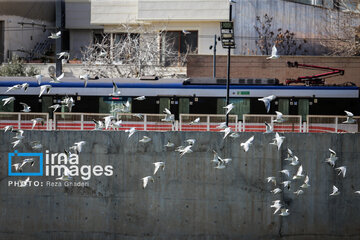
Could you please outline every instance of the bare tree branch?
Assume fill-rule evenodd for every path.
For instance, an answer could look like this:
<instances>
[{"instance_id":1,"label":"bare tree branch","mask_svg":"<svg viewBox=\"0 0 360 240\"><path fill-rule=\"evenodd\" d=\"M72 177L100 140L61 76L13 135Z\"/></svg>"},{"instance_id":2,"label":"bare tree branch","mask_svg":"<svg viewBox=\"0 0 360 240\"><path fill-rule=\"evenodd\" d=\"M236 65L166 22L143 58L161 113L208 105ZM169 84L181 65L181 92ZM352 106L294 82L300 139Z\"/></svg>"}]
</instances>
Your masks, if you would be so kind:
<instances>
[{"instance_id":1,"label":"bare tree branch","mask_svg":"<svg viewBox=\"0 0 360 240\"><path fill-rule=\"evenodd\" d=\"M83 57L84 69L88 74L106 78L117 77L139 77L147 75L154 75L162 77L166 63L173 65L178 65L182 66L186 61L187 53L179 57L179 52L172 48L174 40L167 37L163 37L166 33L166 29L159 30L149 26L122 24L118 30L119 34L104 34L100 42L91 44L82 51Z\"/></svg>"}]
</instances>

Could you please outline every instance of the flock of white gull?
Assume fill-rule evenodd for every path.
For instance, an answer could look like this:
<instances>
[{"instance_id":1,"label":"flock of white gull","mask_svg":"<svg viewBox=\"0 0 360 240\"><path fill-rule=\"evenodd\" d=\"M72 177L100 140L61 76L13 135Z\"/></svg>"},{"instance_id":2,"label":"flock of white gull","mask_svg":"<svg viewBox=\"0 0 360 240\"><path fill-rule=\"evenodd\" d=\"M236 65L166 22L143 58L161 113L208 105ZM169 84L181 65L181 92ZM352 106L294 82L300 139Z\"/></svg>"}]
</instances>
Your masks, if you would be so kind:
<instances>
[{"instance_id":1,"label":"flock of white gull","mask_svg":"<svg viewBox=\"0 0 360 240\"><path fill-rule=\"evenodd\" d=\"M300 164L295 175L291 176L289 169L284 169L279 172L289 179L280 183L283 187L289 189L297 181L303 180L299 188L292 193L299 195L303 194L305 189L310 187L309 181L309 176L304 174L304 170L297 156L288 148L287 151L287 156L284 160L289 161L291 166L296 166ZM95 130L100 130L117 129L121 127L122 120L117 120L113 115L104 117L104 121L98 120L93 120L95 124ZM335 151L329 148L330 156L324 160L337 171L339 175L346 176L346 166L335 167L338 158ZM232 158L221 158L217 152L213 150L213 159L210 161L215 163L215 169L223 169L231 162ZM270 207L275 209L274 214L279 213L280 216L287 216L290 214L289 210L281 200L275 200ZM69 113L74 105L74 98L66 96L60 103L50 106L54 112L62 106L68 107ZM179 152L181 157L192 152L192 148L196 141L195 139L187 139L185 142L189 145L177 147L175 151ZM15 137L16 141L12 142L14 148L19 145L24 138L22 129L14 129L13 126L5 126L4 131L11 131L16 133ZM224 140L228 135L234 139L240 137L239 133L234 131L223 122L219 124L218 128L224 133ZM265 133L273 133L273 124L286 122L281 112L275 110L276 118L271 125L265 121L266 129ZM68 157L73 153L79 154L86 143L85 141L76 142L68 150L64 150ZM26 165L34 166L35 162L33 158L28 158L20 162L12 165L16 171L21 172ZM51 89L51 85L41 85L43 75L35 75L40 89L39 98L45 93L49 94ZM270 144L275 145L279 151L285 137L276 132L272 142ZM265 179L276 187L271 192L276 195L283 191L277 184L276 177L272 176ZM276 98L274 94L257 100L264 102L266 110L268 113L270 109L270 102ZM5 93L15 90L23 89L26 92L29 86L28 82L9 87ZM125 102L122 106L111 111L112 113L121 112L130 112L130 102ZM160 121L169 122L174 122L174 115L166 107L163 112L167 115ZM240 145L246 153L254 141L254 135ZM165 161L154 162L154 176L160 168L165 170ZM154 182L153 176L147 176L141 179L144 190L149 182ZM352 124L356 122L351 112L345 111L347 119L344 123ZM65 171L61 177L55 179L66 181L72 180L70 171ZM29 143L34 150L42 150L42 144L38 141L33 141ZM59 77L52 75L50 83L60 83L65 74L61 74ZM113 82L113 90L110 96L120 96L121 94L115 82ZM31 119L33 124L32 129L38 124L44 124L45 120L42 118ZM272 50L272 55L266 59L274 59L278 58L276 47L274 46ZM2 99L4 105L15 101L15 96ZM226 110L226 116L236 106L232 103L224 107ZM89 79L89 75L80 75L80 79L84 80L84 87L86 87ZM31 107L25 103L19 103L24 106L22 112L31 112ZM333 186L333 191L329 196L335 196L341 194L336 186ZM60 38L61 32L51 34L48 38L55 39ZM135 128L126 129L129 138L136 132ZM20 187L25 187L30 180L29 176L25 181L20 180ZM151 138L144 136L139 142L146 143L150 142ZM68 53L64 52L59 54L59 58L69 58ZM174 143L169 142L164 146L167 148L175 147ZM189 124L195 124L200 123L200 118L197 118ZM141 96L133 99L140 101L145 100L145 96ZM134 114L137 118L142 118L142 114ZM360 194L360 191L356 191L355 194Z\"/></svg>"}]
</instances>

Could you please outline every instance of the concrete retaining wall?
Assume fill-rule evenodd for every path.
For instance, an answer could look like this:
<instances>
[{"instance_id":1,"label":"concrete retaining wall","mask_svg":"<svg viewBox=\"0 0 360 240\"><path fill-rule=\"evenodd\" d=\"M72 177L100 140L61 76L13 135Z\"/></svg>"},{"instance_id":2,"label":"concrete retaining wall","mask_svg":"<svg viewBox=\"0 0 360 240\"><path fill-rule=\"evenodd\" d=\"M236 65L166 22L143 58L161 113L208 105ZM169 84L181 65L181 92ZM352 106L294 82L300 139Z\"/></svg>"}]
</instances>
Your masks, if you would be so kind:
<instances>
[{"instance_id":1,"label":"concrete retaining wall","mask_svg":"<svg viewBox=\"0 0 360 240\"><path fill-rule=\"evenodd\" d=\"M91 177L88 187L32 187L21 188L8 186L9 181L26 178L7 175L8 153L13 151L10 141L14 133L0 133L0 239L21 239L28 240L52 239L83 240L138 239L318 239L360 239L360 196L353 193L360 189L359 164L360 134L305 134L287 133L284 143L279 152L273 145L268 144L274 136L260 133L242 133L238 139L227 138L223 141L223 134L211 132L137 132L129 139L125 132L26 131L24 143L15 148L20 152L31 152L29 141L40 140L51 153L63 151L64 147L69 147L76 141L84 140L88 142L80 155L80 165L114 165L114 176ZM310 188L304 190L304 195L296 196L292 193L302 184L302 180L294 183L289 191L284 189L283 194L274 195L269 191L274 187L264 179L269 176L276 176L279 182L285 179L279 172L283 168L290 169L293 175L298 167L290 167L284 160L288 146L298 157L310 179ZM169 140L179 146L189 137L197 140L193 148L193 152L180 158L178 152L163 147ZM323 162L329 155L328 147L335 150L339 157L338 166L345 165L348 170L346 178L337 175L333 168ZM140 179L145 176L152 175L154 168L152 163L158 161L166 161L166 169L156 174L154 183L150 183L146 189L142 189ZM284 218L274 214L270 206L272 200L282 199L290 210L290 216ZM213 149L217 151L221 157L234 159L224 170L215 169L211 162ZM244 141L255 134L254 143L246 154L238 144ZM54 181L56 177L31 177L31 180L41 182ZM341 193L334 197L329 197L333 185L337 186ZM138 142L145 134L152 138L152 142L144 144ZM74 181L81 181L80 177L75 177Z\"/></svg>"}]
</instances>

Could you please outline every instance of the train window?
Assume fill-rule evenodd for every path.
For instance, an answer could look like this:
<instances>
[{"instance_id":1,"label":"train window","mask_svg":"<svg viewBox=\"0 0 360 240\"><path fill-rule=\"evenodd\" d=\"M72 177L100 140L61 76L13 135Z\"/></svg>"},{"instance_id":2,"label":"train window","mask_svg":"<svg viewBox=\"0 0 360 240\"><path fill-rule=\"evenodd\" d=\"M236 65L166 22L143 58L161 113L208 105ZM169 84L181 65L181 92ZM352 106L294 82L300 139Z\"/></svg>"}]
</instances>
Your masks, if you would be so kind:
<instances>
[{"instance_id":1,"label":"train window","mask_svg":"<svg viewBox=\"0 0 360 240\"><path fill-rule=\"evenodd\" d=\"M159 113L159 104L156 103L157 98L150 98L147 97L145 100L141 101L133 101L132 104L132 112L135 113Z\"/></svg>"},{"instance_id":2,"label":"train window","mask_svg":"<svg viewBox=\"0 0 360 240\"><path fill-rule=\"evenodd\" d=\"M217 98L198 98L198 101L192 101L195 99L190 99L190 100L192 103L192 105L190 105L190 114L217 114Z\"/></svg>"}]
</instances>

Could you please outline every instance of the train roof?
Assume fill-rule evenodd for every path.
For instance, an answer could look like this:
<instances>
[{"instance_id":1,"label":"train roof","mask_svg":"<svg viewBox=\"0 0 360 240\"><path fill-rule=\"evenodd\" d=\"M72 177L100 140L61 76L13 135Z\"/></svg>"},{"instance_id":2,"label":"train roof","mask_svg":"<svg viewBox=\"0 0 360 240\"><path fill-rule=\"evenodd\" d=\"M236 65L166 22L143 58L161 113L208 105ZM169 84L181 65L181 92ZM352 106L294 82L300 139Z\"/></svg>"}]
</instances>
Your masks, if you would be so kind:
<instances>
[{"instance_id":1,"label":"train roof","mask_svg":"<svg viewBox=\"0 0 360 240\"><path fill-rule=\"evenodd\" d=\"M78 78L72 77L64 77L61 83L49 83L52 78L44 77L42 81L41 85L49 84L53 87L48 95L69 95L92 96L108 96L112 91L112 82L116 83L123 96L155 96L159 97L171 96L186 97L190 96L207 97L224 97L226 87L223 83L213 84L202 84L198 81L193 81L193 84L188 84L189 78L180 78L152 80L143 80L132 78L112 78L89 80L87 87L84 87L84 81ZM254 84L250 85L235 84L230 86L230 97L261 97L273 94L279 97L292 97L307 98L311 97L330 98L359 98L359 88L355 86L304 86L294 85L290 86L278 85L258 85ZM39 95L40 89L35 77L0 77L0 95ZM22 89L11 91L6 93L8 87L26 82L30 84L26 94Z\"/></svg>"}]
</instances>

